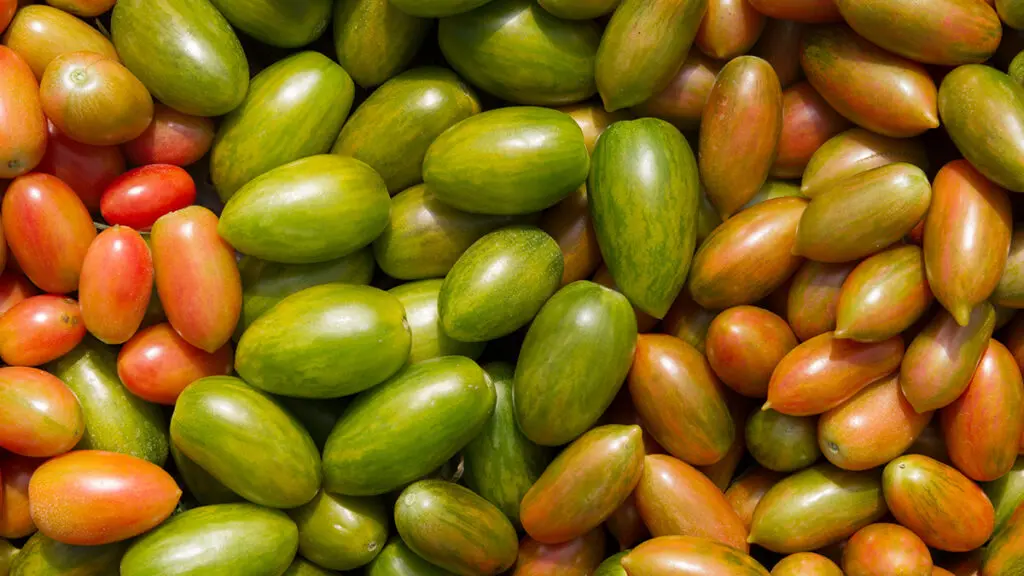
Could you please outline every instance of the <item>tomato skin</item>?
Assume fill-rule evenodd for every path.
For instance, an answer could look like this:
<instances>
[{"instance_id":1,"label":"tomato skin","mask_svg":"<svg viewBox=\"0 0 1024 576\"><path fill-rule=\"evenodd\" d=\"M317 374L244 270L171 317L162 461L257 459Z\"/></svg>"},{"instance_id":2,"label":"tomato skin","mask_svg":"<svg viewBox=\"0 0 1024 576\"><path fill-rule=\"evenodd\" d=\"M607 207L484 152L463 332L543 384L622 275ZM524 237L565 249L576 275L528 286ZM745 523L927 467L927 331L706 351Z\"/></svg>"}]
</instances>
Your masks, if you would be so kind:
<instances>
[{"instance_id":1,"label":"tomato skin","mask_svg":"<svg viewBox=\"0 0 1024 576\"><path fill-rule=\"evenodd\" d=\"M37 469L29 484L29 498L32 519L41 532L57 541L74 545L100 545L128 539L151 529L171 515L182 493L172 477L160 467L147 461L124 454L93 450L73 451L51 459Z\"/></svg>"},{"instance_id":2,"label":"tomato skin","mask_svg":"<svg viewBox=\"0 0 1024 576\"><path fill-rule=\"evenodd\" d=\"M11 21L18 7L18 0L0 0L0 33L4 32Z\"/></svg>"},{"instance_id":3,"label":"tomato skin","mask_svg":"<svg viewBox=\"0 0 1024 576\"><path fill-rule=\"evenodd\" d=\"M75 348L81 341L86 331L78 303L74 300L63 296L45 294L28 298L18 303L0 317L0 357L9 366L38 366L57 359Z\"/></svg>"},{"instance_id":4,"label":"tomato skin","mask_svg":"<svg viewBox=\"0 0 1024 576\"><path fill-rule=\"evenodd\" d=\"M52 122L47 121L49 138L46 152L36 171L54 175L63 180L75 191L89 210L94 213L100 211L100 197L109 184L126 170L125 157L117 146L94 146L77 142L61 132Z\"/></svg>"},{"instance_id":5,"label":"tomato skin","mask_svg":"<svg viewBox=\"0 0 1024 576\"><path fill-rule=\"evenodd\" d=\"M34 368L18 367L2 367L0 371L0 413L0 447L20 455L32 457L49 457L67 452L77 444L84 432L84 418L76 396L61 380L46 372Z\"/></svg>"},{"instance_id":6,"label":"tomato skin","mask_svg":"<svg viewBox=\"0 0 1024 576\"><path fill-rule=\"evenodd\" d=\"M0 45L0 125L4 128L0 133L0 178L13 178L27 173L38 165L44 154L47 142L46 120L43 113L38 84L28 64L12 50ZM0 0L0 4L9 0ZM0 7L0 13L6 8Z\"/></svg>"},{"instance_id":7,"label":"tomato skin","mask_svg":"<svg viewBox=\"0 0 1024 576\"><path fill-rule=\"evenodd\" d=\"M14 179L9 187L0 208L0 217L9 247L22 270L33 283L45 292L60 294L72 292L77 289L85 254L96 235L95 227L87 209L78 196L62 180L50 175L35 173Z\"/></svg>"},{"instance_id":8,"label":"tomato skin","mask_svg":"<svg viewBox=\"0 0 1024 576\"><path fill-rule=\"evenodd\" d=\"M48 64L39 85L42 108L48 118L63 132L76 141L93 145L119 145L138 137L148 126L152 119L153 111L152 98L143 84L125 67L115 59L93 52L63 53Z\"/></svg>"},{"instance_id":9,"label":"tomato skin","mask_svg":"<svg viewBox=\"0 0 1024 576\"><path fill-rule=\"evenodd\" d=\"M154 102L154 119L141 135L123 146L124 151L130 161L135 165L160 164L170 164L183 167L193 164L202 158L211 148L215 133L215 127L213 119L185 114L158 102Z\"/></svg>"},{"instance_id":10,"label":"tomato skin","mask_svg":"<svg viewBox=\"0 0 1024 576\"><path fill-rule=\"evenodd\" d=\"M119 354L117 365L118 375L124 384L133 394L151 402L172 406L184 388L196 380L209 376L230 375L233 368L233 352L230 344L226 344L211 354L189 344L168 323L161 323L140 331L123 346Z\"/></svg>"},{"instance_id":11,"label":"tomato skin","mask_svg":"<svg viewBox=\"0 0 1024 576\"><path fill-rule=\"evenodd\" d=\"M103 217L109 224L128 226L137 230L147 230L163 215L190 206L196 199L196 186L191 176L182 168L168 164L155 164L138 167L125 173L109 184L103 193L100 206Z\"/></svg>"},{"instance_id":12,"label":"tomato skin","mask_svg":"<svg viewBox=\"0 0 1024 576\"><path fill-rule=\"evenodd\" d=\"M89 248L83 266L79 287L79 295L85 327L100 340L108 344L121 344L131 338L139 328L148 308L153 286L153 264L149 248L140 234L131 228L120 226L114 226L100 233Z\"/></svg>"},{"instance_id":13,"label":"tomato skin","mask_svg":"<svg viewBox=\"0 0 1024 576\"><path fill-rule=\"evenodd\" d=\"M0 457L0 490L2 494L0 500L3 504L0 508L0 538L11 539L23 538L36 532L36 527L30 514L29 493L29 487L30 479L36 469L47 460L32 458L11 454Z\"/></svg>"},{"instance_id":14,"label":"tomato skin","mask_svg":"<svg viewBox=\"0 0 1024 576\"><path fill-rule=\"evenodd\" d=\"M27 298L39 294L39 291L23 274L16 270L8 268L0 275L0 317L16 304Z\"/></svg>"},{"instance_id":15,"label":"tomato skin","mask_svg":"<svg viewBox=\"0 0 1024 576\"><path fill-rule=\"evenodd\" d=\"M233 248L219 236L217 231L218 219L214 213L202 206L191 206L162 216L153 226L151 240L158 294L171 326L190 344L208 352L215 352L230 340L237 324L241 309L242 290L240 276Z\"/></svg>"}]
</instances>

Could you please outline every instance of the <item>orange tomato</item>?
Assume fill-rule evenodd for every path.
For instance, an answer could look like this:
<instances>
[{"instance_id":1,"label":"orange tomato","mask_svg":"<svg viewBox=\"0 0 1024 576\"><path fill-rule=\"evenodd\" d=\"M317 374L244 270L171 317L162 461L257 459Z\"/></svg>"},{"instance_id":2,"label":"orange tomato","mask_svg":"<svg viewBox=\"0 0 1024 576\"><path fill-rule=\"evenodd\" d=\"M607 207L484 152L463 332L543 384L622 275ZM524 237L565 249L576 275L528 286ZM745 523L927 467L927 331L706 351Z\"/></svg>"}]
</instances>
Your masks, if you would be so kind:
<instances>
[{"instance_id":1,"label":"orange tomato","mask_svg":"<svg viewBox=\"0 0 1024 576\"><path fill-rule=\"evenodd\" d=\"M38 165L44 154L47 140L46 123L39 95L39 87L31 70L21 57L5 46L0 46L0 126L4 126L0 133L0 178L12 178L27 173Z\"/></svg>"},{"instance_id":2,"label":"orange tomato","mask_svg":"<svg viewBox=\"0 0 1024 576\"><path fill-rule=\"evenodd\" d=\"M73 52L58 56L47 66L40 83L40 97L44 113L60 130L76 141L97 146L122 144L139 136L149 125L153 116L152 98L143 84L125 67L115 59L91 52Z\"/></svg>"}]
</instances>

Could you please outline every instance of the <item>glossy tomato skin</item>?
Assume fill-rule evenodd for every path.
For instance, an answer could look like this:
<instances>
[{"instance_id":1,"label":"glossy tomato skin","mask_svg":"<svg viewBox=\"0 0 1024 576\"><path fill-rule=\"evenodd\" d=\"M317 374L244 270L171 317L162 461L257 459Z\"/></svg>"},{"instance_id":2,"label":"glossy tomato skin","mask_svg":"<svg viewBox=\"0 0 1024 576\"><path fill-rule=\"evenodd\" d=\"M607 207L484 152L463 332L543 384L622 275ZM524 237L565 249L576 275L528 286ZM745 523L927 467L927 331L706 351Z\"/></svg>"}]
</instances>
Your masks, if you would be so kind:
<instances>
[{"instance_id":1,"label":"glossy tomato skin","mask_svg":"<svg viewBox=\"0 0 1024 576\"><path fill-rule=\"evenodd\" d=\"M4 233L10 249L26 276L43 291L58 294L68 293L77 289L85 254L96 235L95 227L86 207L70 187L58 178L47 174L34 173L14 179L5 194L0 211Z\"/></svg>"},{"instance_id":2,"label":"glossy tomato skin","mask_svg":"<svg viewBox=\"0 0 1024 576\"><path fill-rule=\"evenodd\" d=\"M172 477L160 467L147 461L124 454L93 450L83 450L73 452L51 459L37 469L29 483L30 508L32 519L41 532L57 541L74 545L100 545L124 540L148 531L171 515L182 493Z\"/></svg>"},{"instance_id":3,"label":"glossy tomato skin","mask_svg":"<svg viewBox=\"0 0 1024 576\"><path fill-rule=\"evenodd\" d=\"M0 0L0 33L3 33L11 21L18 7L18 0Z\"/></svg>"},{"instance_id":4,"label":"glossy tomato skin","mask_svg":"<svg viewBox=\"0 0 1024 576\"><path fill-rule=\"evenodd\" d=\"M154 106L154 114L152 122L141 135L123 146L124 152L133 165L168 164L184 167L193 164L203 157L211 148L215 132L215 125L211 118L188 115L158 102Z\"/></svg>"},{"instance_id":5,"label":"glossy tomato skin","mask_svg":"<svg viewBox=\"0 0 1024 576\"><path fill-rule=\"evenodd\" d=\"M8 268L0 275L0 317L16 304L27 298L39 294L39 290L20 272L14 269Z\"/></svg>"},{"instance_id":6,"label":"glossy tomato skin","mask_svg":"<svg viewBox=\"0 0 1024 576\"><path fill-rule=\"evenodd\" d=\"M192 206L162 216L153 226L151 239L158 295L171 325L189 343L208 352L215 352L230 340L240 316L242 293L241 280L233 248L219 236L217 231L218 219L210 210L200 206Z\"/></svg>"},{"instance_id":7,"label":"glossy tomato skin","mask_svg":"<svg viewBox=\"0 0 1024 576\"><path fill-rule=\"evenodd\" d=\"M0 178L12 178L25 174L37 166L44 154L47 140L46 123L39 95L39 86L28 64L12 50L0 45L0 125L3 129L0 133ZM11 0L0 0L0 12L11 9L1 4L9 4Z\"/></svg>"},{"instance_id":8,"label":"glossy tomato skin","mask_svg":"<svg viewBox=\"0 0 1024 576\"><path fill-rule=\"evenodd\" d=\"M118 146L94 146L77 142L61 132L52 122L48 121L48 141L45 155L35 171L54 175L61 179L71 187L91 212L96 213L100 208L100 199L107 186L126 170L125 157Z\"/></svg>"},{"instance_id":9,"label":"glossy tomato skin","mask_svg":"<svg viewBox=\"0 0 1024 576\"><path fill-rule=\"evenodd\" d=\"M230 375L233 367L233 352L230 344L226 344L211 354L189 344L166 322L142 330L123 345L118 357L117 367L119 378L133 394L151 402L173 406L183 389L196 380L211 376Z\"/></svg>"},{"instance_id":10,"label":"glossy tomato skin","mask_svg":"<svg viewBox=\"0 0 1024 576\"><path fill-rule=\"evenodd\" d=\"M117 60L94 52L63 53L48 64L40 82L40 98L45 115L62 131L78 142L94 145L118 145L138 137L148 126L152 119L153 111L152 98L143 84Z\"/></svg>"},{"instance_id":11,"label":"glossy tomato skin","mask_svg":"<svg viewBox=\"0 0 1024 576\"><path fill-rule=\"evenodd\" d=\"M36 527L31 517L29 499L29 487L30 479L36 469L47 460L31 458L13 454L0 456L0 500L3 504L0 508L0 538L11 539L23 538L36 532Z\"/></svg>"},{"instance_id":12,"label":"glossy tomato skin","mask_svg":"<svg viewBox=\"0 0 1024 576\"><path fill-rule=\"evenodd\" d=\"M18 303L0 317L0 357L9 366L39 366L62 356L75 348L85 335L85 326L78 303L74 300L63 296L45 294L28 298Z\"/></svg>"},{"instance_id":13,"label":"glossy tomato skin","mask_svg":"<svg viewBox=\"0 0 1024 576\"><path fill-rule=\"evenodd\" d=\"M100 233L89 248L83 266L79 287L79 297L85 328L100 340L108 344L122 344L136 333L145 316L152 293L154 273L152 259L149 248L140 234L131 228L122 226L113 226Z\"/></svg>"},{"instance_id":14,"label":"glossy tomato skin","mask_svg":"<svg viewBox=\"0 0 1024 576\"><path fill-rule=\"evenodd\" d=\"M46 372L34 368L18 367L2 367L0 371L0 447L20 455L32 457L49 457L69 451L77 444L84 432L84 418L76 396L61 380Z\"/></svg>"},{"instance_id":15,"label":"glossy tomato skin","mask_svg":"<svg viewBox=\"0 0 1024 576\"><path fill-rule=\"evenodd\" d=\"M104 218L109 224L128 226L137 230L147 230L163 215L190 206L196 199L196 186L191 176L182 168L169 164L154 164L139 167L129 171L110 183L101 198L101 211Z\"/></svg>"}]
</instances>

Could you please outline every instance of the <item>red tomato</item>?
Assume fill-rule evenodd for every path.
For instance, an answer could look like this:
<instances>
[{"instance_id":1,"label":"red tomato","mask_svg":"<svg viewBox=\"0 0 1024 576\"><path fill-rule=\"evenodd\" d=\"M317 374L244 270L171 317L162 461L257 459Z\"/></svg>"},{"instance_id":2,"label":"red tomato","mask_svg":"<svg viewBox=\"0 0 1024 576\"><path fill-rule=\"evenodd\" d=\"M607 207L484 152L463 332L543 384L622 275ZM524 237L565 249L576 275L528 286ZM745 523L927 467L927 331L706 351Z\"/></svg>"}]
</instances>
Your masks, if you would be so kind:
<instances>
[{"instance_id":1,"label":"red tomato","mask_svg":"<svg viewBox=\"0 0 1024 576\"><path fill-rule=\"evenodd\" d=\"M86 331L78 304L75 300L58 295L38 295L21 301L0 317L0 356L6 364L13 366L38 366L56 359L71 351L80 343Z\"/></svg>"},{"instance_id":2,"label":"red tomato","mask_svg":"<svg viewBox=\"0 0 1024 576\"><path fill-rule=\"evenodd\" d=\"M163 215L190 206L196 199L196 189L193 179L183 168L168 164L155 164L140 167L129 171L112 182L103 194L101 202L101 212L107 223L127 226L140 230L148 229Z\"/></svg>"},{"instance_id":3,"label":"red tomato","mask_svg":"<svg viewBox=\"0 0 1024 576\"><path fill-rule=\"evenodd\" d=\"M170 164L180 166L188 166L202 158L209 150L214 139L215 129L213 119L188 115L160 103L155 103L153 120L145 131L137 138L124 145L124 151L130 161L135 165L158 164Z\"/></svg>"},{"instance_id":4,"label":"red tomato","mask_svg":"<svg viewBox=\"0 0 1024 576\"><path fill-rule=\"evenodd\" d=\"M138 137L148 126L152 119L153 109L152 99L147 89L130 71L115 59L93 52L81 52L63 53L48 64L39 85L40 100L46 116L64 133L79 142L95 145L119 145Z\"/></svg>"},{"instance_id":5,"label":"red tomato","mask_svg":"<svg viewBox=\"0 0 1024 576\"><path fill-rule=\"evenodd\" d=\"M0 446L17 454L33 457L48 457L64 453L75 447L84 432L83 415L77 398L63 382L54 376L39 369L23 367L2 367L0 371Z\"/></svg>"},{"instance_id":6,"label":"red tomato","mask_svg":"<svg viewBox=\"0 0 1024 576\"><path fill-rule=\"evenodd\" d=\"M135 457L119 453L91 450L73 452L51 459L36 470L29 483L29 497L32 520L43 534L57 541L74 545L100 545L124 540L146 532L163 522L173 511L182 493L172 477L159 466Z\"/></svg>"},{"instance_id":7,"label":"red tomato","mask_svg":"<svg viewBox=\"0 0 1024 576\"><path fill-rule=\"evenodd\" d=\"M107 186L126 170L126 162L120 148L116 146L95 146L79 143L60 132L52 122L48 122L49 138L45 155L35 170L59 177L72 188L91 212L98 212L100 208L100 199Z\"/></svg>"},{"instance_id":8,"label":"red tomato","mask_svg":"<svg viewBox=\"0 0 1024 576\"><path fill-rule=\"evenodd\" d=\"M40 162L45 151L47 138L46 125L39 94L39 86L32 71L22 58L5 46L0 46L0 124L3 128L0 132L0 178L13 178L29 172ZM9 3L9 0L0 0L0 3ZM0 10L10 10L5 5Z\"/></svg>"},{"instance_id":9,"label":"red tomato","mask_svg":"<svg viewBox=\"0 0 1024 576\"><path fill-rule=\"evenodd\" d=\"M31 517L29 499L29 487L30 479L34 472L45 460L10 454L0 458L0 489L2 493L0 511L0 538L13 539L26 537L36 532L36 527Z\"/></svg>"},{"instance_id":10,"label":"red tomato","mask_svg":"<svg viewBox=\"0 0 1024 576\"><path fill-rule=\"evenodd\" d=\"M152 292L154 274L151 254L148 247L140 234L129 227L115 226L100 233L89 248L83 266L79 288L79 299L86 328L100 340L108 344L120 344L126 342L138 329L146 313Z\"/></svg>"},{"instance_id":11,"label":"red tomato","mask_svg":"<svg viewBox=\"0 0 1024 576\"><path fill-rule=\"evenodd\" d=\"M18 7L18 0L0 0L0 33L4 32L7 27L10 23Z\"/></svg>"},{"instance_id":12,"label":"red tomato","mask_svg":"<svg viewBox=\"0 0 1024 576\"><path fill-rule=\"evenodd\" d=\"M124 345L119 353L117 366L119 378L132 393L148 401L172 406L184 388L196 380L206 377L231 374L233 366L233 352L229 343L211 354L189 344L166 322L142 330Z\"/></svg>"},{"instance_id":13,"label":"red tomato","mask_svg":"<svg viewBox=\"0 0 1024 576\"><path fill-rule=\"evenodd\" d=\"M29 297L39 294L38 290L23 274L8 267L0 276L0 317L11 308L18 303Z\"/></svg>"},{"instance_id":14,"label":"red tomato","mask_svg":"<svg viewBox=\"0 0 1024 576\"><path fill-rule=\"evenodd\" d=\"M47 174L34 173L14 179L3 198L0 217L8 245L21 268L32 282L44 291L54 293L68 293L77 289L82 265L89 246L96 236L96 230L88 210L74 191L58 178Z\"/></svg>"},{"instance_id":15,"label":"red tomato","mask_svg":"<svg viewBox=\"0 0 1024 576\"><path fill-rule=\"evenodd\" d=\"M170 324L190 344L211 353L215 352L229 341L236 327L241 309L242 290L240 276L233 248L219 236L217 231L218 219L214 213L202 206L191 206L161 217L152 228L151 241L158 294Z\"/></svg>"}]
</instances>

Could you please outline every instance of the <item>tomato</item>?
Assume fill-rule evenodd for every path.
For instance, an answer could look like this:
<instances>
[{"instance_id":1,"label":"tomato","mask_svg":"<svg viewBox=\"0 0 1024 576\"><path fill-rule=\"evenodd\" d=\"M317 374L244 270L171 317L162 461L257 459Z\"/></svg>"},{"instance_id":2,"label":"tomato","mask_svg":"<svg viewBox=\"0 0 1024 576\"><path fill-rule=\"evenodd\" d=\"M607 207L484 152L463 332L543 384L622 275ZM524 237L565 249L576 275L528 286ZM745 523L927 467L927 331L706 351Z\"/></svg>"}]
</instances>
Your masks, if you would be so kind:
<instances>
[{"instance_id":1,"label":"tomato","mask_svg":"<svg viewBox=\"0 0 1024 576\"><path fill-rule=\"evenodd\" d=\"M135 165L158 164L170 164L180 166L188 166L202 158L211 148L215 133L215 128L213 119L185 114L156 101L154 105L154 114L152 122L140 136L124 145L124 151L130 161Z\"/></svg>"},{"instance_id":2,"label":"tomato","mask_svg":"<svg viewBox=\"0 0 1024 576\"><path fill-rule=\"evenodd\" d=\"M108 344L121 344L133 336L140 326L146 313L152 293L154 272L151 254L146 243L138 232L128 227L115 226L100 233L91 245L85 257L79 287L79 296L85 328L100 340Z\"/></svg>"},{"instance_id":3,"label":"tomato","mask_svg":"<svg viewBox=\"0 0 1024 576\"><path fill-rule=\"evenodd\" d=\"M71 351L80 343L85 334L85 327L78 304L75 300L61 296L47 294L31 297L21 301L0 317L0 356L6 364L13 366L38 366L56 359Z\"/></svg>"},{"instance_id":4,"label":"tomato","mask_svg":"<svg viewBox=\"0 0 1024 576\"><path fill-rule=\"evenodd\" d=\"M138 230L148 229L163 215L187 207L196 200L196 187L192 178L183 168L168 164L155 164L140 167L127 172L111 183L103 194L101 202L101 211L104 218L108 223L129 226Z\"/></svg>"},{"instance_id":5,"label":"tomato","mask_svg":"<svg viewBox=\"0 0 1024 576\"><path fill-rule=\"evenodd\" d=\"M124 454L93 450L73 452L51 459L36 470L29 484L30 507L32 520L43 534L57 541L74 545L99 545L124 540L146 532L163 522L173 511L182 493L172 477L160 467L145 460Z\"/></svg>"},{"instance_id":6,"label":"tomato","mask_svg":"<svg viewBox=\"0 0 1024 576\"><path fill-rule=\"evenodd\" d=\"M3 199L0 217L8 245L21 268L32 282L44 291L52 293L68 293L77 289L82 265L89 246L96 235L96 230L88 211L78 196L60 179L50 175L35 173L17 178L11 183Z\"/></svg>"},{"instance_id":7,"label":"tomato","mask_svg":"<svg viewBox=\"0 0 1024 576\"><path fill-rule=\"evenodd\" d=\"M80 405L74 393L58 378L39 369L23 367L2 367L0 371L0 446L17 454L33 457L49 457L69 451L78 443L84 432L84 420Z\"/></svg>"},{"instance_id":8,"label":"tomato","mask_svg":"<svg viewBox=\"0 0 1024 576\"><path fill-rule=\"evenodd\" d=\"M45 155L35 170L57 176L71 187L91 212L98 212L100 208L100 198L107 186L126 170L125 158L118 146L94 146L77 142L59 131L53 123L48 121L49 138Z\"/></svg>"},{"instance_id":9,"label":"tomato","mask_svg":"<svg viewBox=\"0 0 1024 576\"><path fill-rule=\"evenodd\" d=\"M214 213L202 206L191 206L163 216L154 224L151 238L158 295L171 326L190 344L208 352L215 352L230 340L240 317L242 294L241 280L233 248L218 235L218 219Z\"/></svg>"},{"instance_id":10,"label":"tomato","mask_svg":"<svg viewBox=\"0 0 1024 576\"><path fill-rule=\"evenodd\" d=\"M142 330L123 345L118 357L117 368L119 378L132 393L148 401L172 406L184 388L194 381L204 377L231 374L233 367L233 352L229 343L212 353L207 352L189 344L166 322Z\"/></svg>"},{"instance_id":11,"label":"tomato","mask_svg":"<svg viewBox=\"0 0 1024 576\"><path fill-rule=\"evenodd\" d=\"M36 527L30 515L29 492L30 479L34 472L45 460L10 454L0 458L0 491L2 491L0 511L0 538L13 539L26 537L36 532Z\"/></svg>"},{"instance_id":12,"label":"tomato","mask_svg":"<svg viewBox=\"0 0 1024 576\"><path fill-rule=\"evenodd\" d=\"M48 4L69 13L85 18L98 16L110 10L117 0L46 0Z\"/></svg>"},{"instance_id":13,"label":"tomato","mask_svg":"<svg viewBox=\"0 0 1024 576\"><path fill-rule=\"evenodd\" d=\"M38 165L44 154L47 140L46 125L39 94L39 86L31 70L21 57L5 46L0 46L0 126L4 126L0 133L0 178L12 178L27 173Z\"/></svg>"},{"instance_id":14,"label":"tomato","mask_svg":"<svg viewBox=\"0 0 1024 576\"><path fill-rule=\"evenodd\" d=\"M40 83L40 97L45 114L59 129L76 141L93 145L118 145L136 138L148 127L153 115L152 99L147 89L131 72L116 60L93 52L73 52L58 56L47 66Z\"/></svg>"},{"instance_id":15,"label":"tomato","mask_svg":"<svg viewBox=\"0 0 1024 576\"><path fill-rule=\"evenodd\" d=\"M27 298L39 294L38 289L22 274L16 270L8 268L0 276L0 317L11 308L18 303Z\"/></svg>"},{"instance_id":16,"label":"tomato","mask_svg":"<svg viewBox=\"0 0 1024 576\"><path fill-rule=\"evenodd\" d=\"M4 31L11 22L18 7L18 0L0 0L0 33L4 32Z\"/></svg>"}]
</instances>

